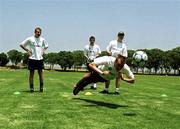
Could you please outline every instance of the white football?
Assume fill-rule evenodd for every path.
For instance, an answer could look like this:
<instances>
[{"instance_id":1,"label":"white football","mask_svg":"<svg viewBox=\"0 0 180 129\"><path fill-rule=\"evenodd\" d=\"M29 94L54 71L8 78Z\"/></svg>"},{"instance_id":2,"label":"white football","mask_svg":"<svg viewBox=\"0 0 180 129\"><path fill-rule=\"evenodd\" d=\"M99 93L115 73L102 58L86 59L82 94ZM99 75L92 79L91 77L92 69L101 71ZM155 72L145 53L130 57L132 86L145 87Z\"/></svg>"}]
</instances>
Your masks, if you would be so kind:
<instances>
[{"instance_id":1,"label":"white football","mask_svg":"<svg viewBox=\"0 0 180 129\"><path fill-rule=\"evenodd\" d=\"M133 58L136 62L147 61L148 59L148 58L147 54L143 51L137 51L133 54Z\"/></svg>"}]
</instances>

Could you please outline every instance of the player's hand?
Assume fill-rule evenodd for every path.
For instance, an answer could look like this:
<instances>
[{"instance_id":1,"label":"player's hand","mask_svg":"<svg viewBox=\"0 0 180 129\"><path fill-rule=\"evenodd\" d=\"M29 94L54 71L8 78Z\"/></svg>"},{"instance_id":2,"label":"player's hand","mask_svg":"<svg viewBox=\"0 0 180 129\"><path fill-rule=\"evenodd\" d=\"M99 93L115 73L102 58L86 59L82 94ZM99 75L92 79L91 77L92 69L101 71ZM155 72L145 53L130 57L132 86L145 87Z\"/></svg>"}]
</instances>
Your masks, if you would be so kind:
<instances>
[{"instance_id":1,"label":"player's hand","mask_svg":"<svg viewBox=\"0 0 180 129\"><path fill-rule=\"evenodd\" d=\"M32 56L32 52L33 51L29 50L27 52L29 56Z\"/></svg>"},{"instance_id":2,"label":"player's hand","mask_svg":"<svg viewBox=\"0 0 180 129\"><path fill-rule=\"evenodd\" d=\"M124 78L122 74L121 73L120 77L123 81L124 79Z\"/></svg>"},{"instance_id":3,"label":"player's hand","mask_svg":"<svg viewBox=\"0 0 180 129\"><path fill-rule=\"evenodd\" d=\"M109 75L110 71L104 71L103 74L107 75L108 73Z\"/></svg>"},{"instance_id":4,"label":"player's hand","mask_svg":"<svg viewBox=\"0 0 180 129\"><path fill-rule=\"evenodd\" d=\"M45 50L43 49L41 52L42 57L45 53Z\"/></svg>"},{"instance_id":5,"label":"player's hand","mask_svg":"<svg viewBox=\"0 0 180 129\"><path fill-rule=\"evenodd\" d=\"M108 56L112 56L112 52L107 52Z\"/></svg>"}]
</instances>

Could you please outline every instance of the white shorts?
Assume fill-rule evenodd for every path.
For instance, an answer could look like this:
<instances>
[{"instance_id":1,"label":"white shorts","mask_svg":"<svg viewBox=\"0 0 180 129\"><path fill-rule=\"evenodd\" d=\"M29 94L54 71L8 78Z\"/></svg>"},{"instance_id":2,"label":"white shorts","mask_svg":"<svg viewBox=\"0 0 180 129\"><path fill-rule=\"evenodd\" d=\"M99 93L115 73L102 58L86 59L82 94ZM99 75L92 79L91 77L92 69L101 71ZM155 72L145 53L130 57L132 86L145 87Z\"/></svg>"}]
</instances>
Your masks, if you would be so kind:
<instances>
[{"instance_id":1,"label":"white shorts","mask_svg":"<svg viewBox=\"0 0 180 129\"><path fill-rule=\"evenodd\" d=\"M134 78L134 75L130 69L130 67L126 64L124 64L124 65L120 72L123 74L124 74L129 78Z\"/></svg>"}]
</instances>

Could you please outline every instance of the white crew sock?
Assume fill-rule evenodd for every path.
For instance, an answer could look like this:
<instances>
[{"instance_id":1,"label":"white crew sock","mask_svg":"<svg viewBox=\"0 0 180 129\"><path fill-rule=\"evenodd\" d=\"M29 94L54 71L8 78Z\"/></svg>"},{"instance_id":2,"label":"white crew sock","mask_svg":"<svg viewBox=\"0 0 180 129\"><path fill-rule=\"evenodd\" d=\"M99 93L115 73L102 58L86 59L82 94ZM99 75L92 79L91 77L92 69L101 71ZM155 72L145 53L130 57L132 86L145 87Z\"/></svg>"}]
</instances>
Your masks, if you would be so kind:
<instances>
[{"instance_id":1,"label":"white crew sock","mask_svg":"<svg viewBox=\"0 0 180 129\"><path fill-rule=\"evenodd\" d=\"M115 91L118 92L119 92L119 88L116 88Z\"/></svg>"},{"instance_id":2,"label":"white crew sock","mask_svg":"<svg viewBox=\"0 0 180 129\"><path fill-rule=\"evenodd\" d=\"M93 87L96 88L96 83L93 83Z\"/></svg>"}]
</instances>

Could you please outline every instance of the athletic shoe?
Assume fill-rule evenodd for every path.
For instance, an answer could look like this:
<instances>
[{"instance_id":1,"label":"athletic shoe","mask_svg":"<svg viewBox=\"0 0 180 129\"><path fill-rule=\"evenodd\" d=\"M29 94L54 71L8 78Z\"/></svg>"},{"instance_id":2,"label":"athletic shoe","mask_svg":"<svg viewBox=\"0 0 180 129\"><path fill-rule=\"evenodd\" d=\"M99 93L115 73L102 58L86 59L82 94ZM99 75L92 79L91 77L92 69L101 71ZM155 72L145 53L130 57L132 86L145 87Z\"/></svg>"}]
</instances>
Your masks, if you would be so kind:
<instances>
[{"instance_id":1,"label":"athletic shoe","mask_svg":"<svg viewBox=\"0 0 180 129\"><path fill-rule=\"evenodd\" d=\"M30 92L33 93L34 91L34 89L30 89Z\"/></svg>"},{"instance_id":2,"label":"athletic shoe","mask_svg":"<svg viewBox=\"0 0 180 129\"><path fill-rule=\"evenodd\" d=\"M91 89L96 90L97 88L93 86L91 86Z\"/></svg>"},{"instance_id":3,"label":"athletic shoe","mask_svg":"<svg viewBox=\"0 0 180 129\"><path fill-rule=\"evenodd\" d=\"M109 91L108 90L104 90L99 92L99 93L105 94L109 94Z\"/></svg>"},{"instance_id":4,"label":"athletic shoe","mask_svg":"<svg viewBox=\"0 0 180 129\"><path fill-rule=\"evenodd\" d=\"M40 92L43 92L43 89L40 89Z\"/></svg>"},{"instance_id":5,"label":"athletic shoe","mask_svg":"<svg viewBox=\"0 0 180 129\"><path fill-rule=\"evenodd\" d=\"M119 95L120 94L119 91L115 91L114 93L115 95Z\"/></svg>"},{"instance_id":6,"label":"athletic shoe","mask_svg":"<svg viewBox=\"0 0 180 129\"><path fill-rule=\"evenodd\" d=\"M79 86L78 86L74 86L73 93L75 95L76 95L84 88Z\"/></svg>"}]
</instances>

